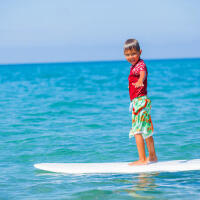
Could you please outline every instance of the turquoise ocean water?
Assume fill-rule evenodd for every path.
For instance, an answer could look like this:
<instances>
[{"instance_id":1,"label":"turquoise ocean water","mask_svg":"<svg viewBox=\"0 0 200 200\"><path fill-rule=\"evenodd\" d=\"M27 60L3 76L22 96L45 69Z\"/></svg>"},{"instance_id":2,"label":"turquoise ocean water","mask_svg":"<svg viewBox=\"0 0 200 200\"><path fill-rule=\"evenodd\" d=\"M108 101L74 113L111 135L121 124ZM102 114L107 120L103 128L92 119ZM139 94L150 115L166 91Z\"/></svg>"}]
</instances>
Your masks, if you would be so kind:
<instances>
[{"instance_id":1,"label":"turquoise ocean water","mask_svg":"<svg viewBox=\"0 0 200 200\"><path fill-rule=\"evenodd\" d=\"M43 162L113 162L132 161L137 159L137 151L134 139L129 140L128 135L131 124L131 116L129 112L128 77L130 65L124 61L110 62L59 63L48 64L0 65L0 199L40 199L44 200L55 199L84 200L153 199L200 199L200 171L195 171L171 173L133 174L66 175L46 172L34 169L33 164ZM155 132L154 136L157 154L160 161L180 159L200 159L200 59L178 59L176 60L152 60L146 61L149 73L148 80L148 95L152 101L152 116Z\"/></svg>"}]
</instances>

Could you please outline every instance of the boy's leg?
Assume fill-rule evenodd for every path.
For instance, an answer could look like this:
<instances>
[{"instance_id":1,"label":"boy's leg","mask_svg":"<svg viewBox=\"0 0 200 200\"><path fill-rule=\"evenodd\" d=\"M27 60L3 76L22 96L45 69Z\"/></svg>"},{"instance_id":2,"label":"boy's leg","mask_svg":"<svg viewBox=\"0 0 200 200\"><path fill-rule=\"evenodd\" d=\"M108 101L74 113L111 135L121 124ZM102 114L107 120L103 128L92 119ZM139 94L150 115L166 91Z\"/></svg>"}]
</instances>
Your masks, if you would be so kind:
<instances>
[{"instance_id":1,"label":"boy's leg","mask_svg":"<svg viewBox=\"0 0 200 200\"><path fill-rule=\"evenodd\" d=\"M135 134L135 138L138 151L139 156L139 160L134 162L129 163L129 165L142 165L147 163L147 160L145 152L145 145L144 140L142 134Z\"/></svg>"},{"instance_id":2,"label":"boy's leg","mask_svg":"<svg viewBox=\"0 0 200 200\"><path fill-rule=\"evenodd\" d=\"M146 139L147 149L148 147L149 156L147 160L151 162L156 162L157 160L157 158L155 150L153 136L151 136Z\"/></svg>"}]
</instances>

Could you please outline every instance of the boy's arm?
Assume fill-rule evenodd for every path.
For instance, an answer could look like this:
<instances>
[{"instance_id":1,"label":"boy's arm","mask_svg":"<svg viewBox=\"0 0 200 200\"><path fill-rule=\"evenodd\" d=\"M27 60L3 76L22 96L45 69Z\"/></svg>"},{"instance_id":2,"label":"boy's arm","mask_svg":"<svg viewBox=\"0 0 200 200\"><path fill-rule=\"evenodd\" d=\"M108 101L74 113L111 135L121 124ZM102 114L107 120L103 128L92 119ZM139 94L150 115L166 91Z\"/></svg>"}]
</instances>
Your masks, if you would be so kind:
<instances>
[{"instance_id":1,"label":"boy's arm","mask_svg":"<svg viewBox=\"0 0 200 200\"><path fill-rule=\"evenodd\" d=\"M143 83L146 77L146 72L144 71L140 71L140 76L137 82L132 84L137 88L143 86L144 86Z\"/></svg>"}]
</instances>

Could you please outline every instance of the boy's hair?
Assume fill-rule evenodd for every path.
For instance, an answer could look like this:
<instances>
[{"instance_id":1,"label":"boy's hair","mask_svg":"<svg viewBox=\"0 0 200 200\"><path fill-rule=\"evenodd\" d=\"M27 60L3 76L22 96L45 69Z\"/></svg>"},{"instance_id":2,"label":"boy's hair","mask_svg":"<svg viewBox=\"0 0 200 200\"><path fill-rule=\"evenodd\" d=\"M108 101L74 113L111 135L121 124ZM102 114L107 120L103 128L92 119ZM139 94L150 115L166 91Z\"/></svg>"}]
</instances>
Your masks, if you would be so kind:
<instances>
[{"instance_id":1,"label":"boy's hair","mask_svg":"<svg viewBox=\"0 0 200 200\"><path fill-rule=\"evenodd\" d=\"M135 39L130 39L126 40L126 41L124 45L124 52L128 50L132 50L133 49L139 52L140 51L140 47L139 42Z\"/></svg>"}]
</instances>

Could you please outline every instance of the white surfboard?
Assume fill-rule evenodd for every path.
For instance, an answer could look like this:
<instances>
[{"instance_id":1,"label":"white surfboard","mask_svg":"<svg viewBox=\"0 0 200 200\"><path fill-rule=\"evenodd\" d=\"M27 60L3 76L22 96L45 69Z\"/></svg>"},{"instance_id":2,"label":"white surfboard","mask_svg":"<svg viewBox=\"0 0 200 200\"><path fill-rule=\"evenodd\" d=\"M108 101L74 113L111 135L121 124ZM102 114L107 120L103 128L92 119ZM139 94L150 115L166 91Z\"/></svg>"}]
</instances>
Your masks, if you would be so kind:
<instances>
[{"instance_id":1,"label":"white surfboard","mask_svg":"<svg viewBox=\"0 0 200 200\"><path fill-rule=\"evenodd\" d=\"M38 169L53 172L72 174L86 174L93 173L91 174L108 173L130 174L134 173L151 172L172 172L185 171L196 170L200 170L200 159L194 159L192 160L178 160L161 162L151 163L146 165L136 166L130 166L129 167L128 162L124 162L102 163L43 163L35 164L34 167Z\"/></svg>"}]
</instances>

